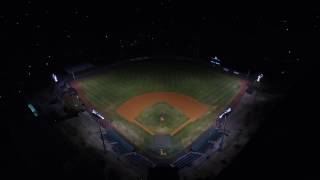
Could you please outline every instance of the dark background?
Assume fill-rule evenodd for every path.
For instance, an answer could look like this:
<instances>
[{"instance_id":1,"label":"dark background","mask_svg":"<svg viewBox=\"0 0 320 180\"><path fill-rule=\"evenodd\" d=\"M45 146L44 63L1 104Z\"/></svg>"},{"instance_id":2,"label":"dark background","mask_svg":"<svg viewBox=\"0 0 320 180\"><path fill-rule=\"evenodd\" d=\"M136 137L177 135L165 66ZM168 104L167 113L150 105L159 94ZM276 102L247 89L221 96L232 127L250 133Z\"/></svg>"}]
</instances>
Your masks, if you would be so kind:
<instances>
[{"instance_id":1,"label":"dark background","mask_svg":"<svg viewBox=\"0 0 320 180\"><path fill-rule=\"evenodd\" d=\"M266 120L259 132L237 157L232 164L221 173L218 179L245 178L311 177L318 176L315 172L316 153L317 131L313 130L316 119L315 102L317 74L312 71L316 70L319 57L320 8L316 5L286 4L235 4L226 6L210 3L192 3L169 0L146 2L122 2L116 3L106 2L102 4L71 2L37 2L31 0L8 3L1 1L0 9L1 79L0 101L2 113L2 154L3 176L8 175L13 179L23 177L41 178L43 174L53 178L70 177L90 177L95 174L94 165L80 167L88 170L87 174L67 173L61 171L62 154L67 156L69 152L58 147L68 146L32 120L25 117L29 113L25 105L24 97L37 90L48 86L51 72L60 72L63 67L81 62L112 63L122 59L140 56L160 56L169 55L201 58L205 61L214 56L218 56L226 66L238 69L241 71L264 72L269 83L275 85L273 90L286 94L275 105L275 109L266 116ZM157 175L166 175L165 170L151 171ZM16 134L21 135L21 142L17 142Z\"/></svg>"}]
</instances>

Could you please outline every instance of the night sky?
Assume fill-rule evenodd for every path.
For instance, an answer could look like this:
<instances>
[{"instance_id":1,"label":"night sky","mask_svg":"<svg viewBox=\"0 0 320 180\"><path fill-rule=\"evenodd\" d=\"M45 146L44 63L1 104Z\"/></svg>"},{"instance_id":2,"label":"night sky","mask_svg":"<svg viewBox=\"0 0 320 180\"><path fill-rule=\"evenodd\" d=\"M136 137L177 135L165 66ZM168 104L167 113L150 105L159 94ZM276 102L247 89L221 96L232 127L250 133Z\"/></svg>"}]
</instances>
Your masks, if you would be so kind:
<instances>
[{"instance_id":1,"label":"night sky","mask_svg":"<svg viewBox=\"0 0 320 180\"><path fill-rule=\"evenodd\" d=\"M17 112L24 111L24 95L47 86L50 73L60 71L65 66L81 62L112 63L122 59L141 56L160 56L171 55L201 58L205 60L213 56L217 56L230 66L245 71L267 72L274 81L280 79L292 83L291 89L285 91L287 97L278 105L278 109L272 114L268 115L269 121L253 141L227 170L223 173L221 178L228 178L236 176L240 178L253 178L266 176L272 178L276 176L296 175L302 177L310 175L309 160L313 157L301 156L301 154L308 154L312 141L308 143L309 135L293 139L292 135L304 134L306 125L299 120L308 119L301 111L301 106L294 106L298 104L308 107L301 95L308 83L306 76L319 59L320 21L320 7L315 5L284 4L278 5L263 4L235 6L231 7L211 3L179 2L172 0L112 3L108 1L104 3L56 2L38 2L30 0L8 3L0 2L0 18L1 70L0 77L2 81L0 93L0 101L4 116L5 122L3 127L12 126L10 119L17 124L24 120L23 116L11 117ZM3 135L6 149L3 155L9 159L3 162L8 168L8 172L15 172L17 168L28 169L28 163L15 155L20 147L12 147L11 138ZM3 131L6 135L14 132ZM297 115L287 115L296 111ZM268 167L273 167L272 171L268 171ZM33 178L33 172L27 175ZM308 146L307 150L302 146Z\"/></svg>"}]
</instances>

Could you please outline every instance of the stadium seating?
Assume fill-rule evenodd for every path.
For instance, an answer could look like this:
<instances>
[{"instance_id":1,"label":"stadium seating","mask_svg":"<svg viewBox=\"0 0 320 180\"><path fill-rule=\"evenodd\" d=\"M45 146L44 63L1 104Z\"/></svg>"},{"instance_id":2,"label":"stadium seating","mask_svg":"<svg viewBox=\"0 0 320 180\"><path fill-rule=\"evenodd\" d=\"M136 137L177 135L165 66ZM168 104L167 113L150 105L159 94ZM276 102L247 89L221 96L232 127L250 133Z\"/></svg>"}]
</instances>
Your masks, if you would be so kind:
<instances>
[{"instance_id":1,"label":"stadium seating","mask_svg":"<svg viewBox=\"0 0 320 180\"><path fill-rule=\"evenodd\" d=\"M145 157L140 154L136 153L133 153L126 156L126 157L129 161L131 163L137 166L155 167L153 166L155 166L155 164Z\"/></svg>"},{"instance_id":2,"label":"stadium seating","mask_svg":"<svg viewBox=\"0 0 320 180\"><path fill-rule=\"evenodd\" d=\"M123 154L132 152L134 149L134 147L130 144L116 132L114 130L110 129L106 131L105 132L102 137L108 141L113 144L113 147L112 147L115 152L119 154Z\"/></svg>"},{"instance_id":3,"label":"stadium seating","mask_svg":"<svg viewBox=\"0 0 320 180\"><path fill-rule=\"evenodd\" d=\"M181 158L176 161L172 164L173 167L177 167L177 168L181 169L188 166L190 167L195 160L201 157L201 155L197 153L189 152L189 153L185 155Z\"/></svg>"},{"instance_id":4,"label":"stadium seating","mask_svg":"<svg viewBox=\"0 0 320 180\"><path fill-rule=\"evenodd\" d=\"M215 141L219 139L222 135L222 133L218 130L214 128L212 128L207 131L207 132L202 135L193 143L192 148L191 146L192 151L197 152L203 153L207 151L211 146L212 148L212 144L208 143L211 141Z\"/></svg>"}]
</instances>

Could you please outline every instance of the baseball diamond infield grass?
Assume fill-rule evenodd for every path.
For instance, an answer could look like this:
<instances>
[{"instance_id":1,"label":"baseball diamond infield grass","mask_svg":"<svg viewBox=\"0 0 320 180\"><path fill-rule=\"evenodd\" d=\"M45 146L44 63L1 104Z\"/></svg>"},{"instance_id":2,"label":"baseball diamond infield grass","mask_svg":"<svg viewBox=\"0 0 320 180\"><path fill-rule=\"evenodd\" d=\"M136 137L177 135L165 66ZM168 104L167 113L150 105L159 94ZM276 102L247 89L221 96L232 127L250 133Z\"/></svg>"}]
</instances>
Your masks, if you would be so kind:
<instances>
[{"instance_id":1,"label":"baseball diamond infield grass","mask_svg":"<svg viewBox=\"0 0 320 180\"><path fill-rule=\"evenodd\" d=\"M137 121L146 126L146 128L147 128L156 133L163 134L169 134L175 129L188 120L186 116L181 112L177 109L173 107L166 103L159 103L148 108L138 117Z\"/></svg>"},{"instance_id":2,"label":"baseball diamond infield grass","mask_svg":"<svg viewBox=\"0 0 320 180\"><path fill-rule=\"evenodd\" d=\"M189 63L176 62L168 64L159 63L137 62L134 64L129 64L116 67L110 69L105 72L83 78L72 82L71 85L78 90L80 97L103 114L106 118L111 120L113 127L141 151L149 155L156 156L160 158L158 150L153 150L154 136L137 124L141 124L155 134L168 134L187 121L189 117L184 112L167 102L159 102L148 107L135 119L135 123L127 119L116 110L131 98L149 93L162 92L178 93L192 98L207 107L206 113L202 114L202 116L180 128L177 132L171 135L171 146L166 148L168 158L172 157L186 148L202 133L208 129L215 121L217 117L232 101L240 91L242 83L241 79L235 76L216 71L212 68L206 66ZM162 122L159 116L164 116Z\"/></svg>"}]
</instances>

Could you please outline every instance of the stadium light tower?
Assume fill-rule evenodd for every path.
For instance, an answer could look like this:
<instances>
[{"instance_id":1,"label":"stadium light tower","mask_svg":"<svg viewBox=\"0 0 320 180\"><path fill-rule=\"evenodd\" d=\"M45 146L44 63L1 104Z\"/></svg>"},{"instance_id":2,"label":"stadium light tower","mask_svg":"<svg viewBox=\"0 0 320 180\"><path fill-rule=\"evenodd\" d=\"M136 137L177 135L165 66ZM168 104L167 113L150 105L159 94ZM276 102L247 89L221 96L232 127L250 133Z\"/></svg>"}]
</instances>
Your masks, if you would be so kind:
<instances>
[{"instance_id":1,"label":"stadium light tower","mask_svg":"<svg viewBox=\"0 0 320 180\"><path fill-rule=\"evenodd\" d=\"M256 80L258 82L260 82L263 77L263 74L259 74Z\"/></svg>"},{"instance_id":2,"label":"stadium light tower","mask_svg":"<svg viewBox=\"0 0 320 180\"><path fill-rule=\"evenodd\" d=\"M221 64L221 60L217 58L217 56L213 57L212 57L210 62L213 64L220 65Z\"/></svg>"},{"instance_id":3,"label":"stadium light tower","mask_svg":"<svg viewBox=\"0 0 320 180\"><path fill-rule=\"evenodd\" d=\"M58 80L57 76L53 73L52 75L52 79L55 81L53 82L56 82L57 84Z\"/></svg>"},{"instance_id":4,"label":"stadium light tower","mask_svg":"<svg viewBox=\"0 0 320 180\"><path fill-rule=\"evenodd\" d=\"M92 108L92 113L99 117L100 119L104 119L104 118L100 113L93 109Z\"/></svg>"},{"instance_id":5,"label":"stadium light tower","mask_svg":"<svg viewBox=\"0 0 320 180\"><path fill-rule=\"evenodd\" d=\"M222 118L227 114L231 112L231 108L228 108L227 110L222 113L219 117L221 119Z\"/></svg>"},{"instance_id":6,"label":"stadium light tower","mask_svg":"<svg viewBox=\"0 0 320 180\"><path fill-rule=\"evenodd\" d=\"M106 151L106 149L103 136L101 128L101 122L97 123L99 124L99 130L100 134L103 147L105 153ZM104 120L104 117L98 112L94 109L92 109L91 113L95 115L101 119Z\"/></svg>"}]
</instances>

